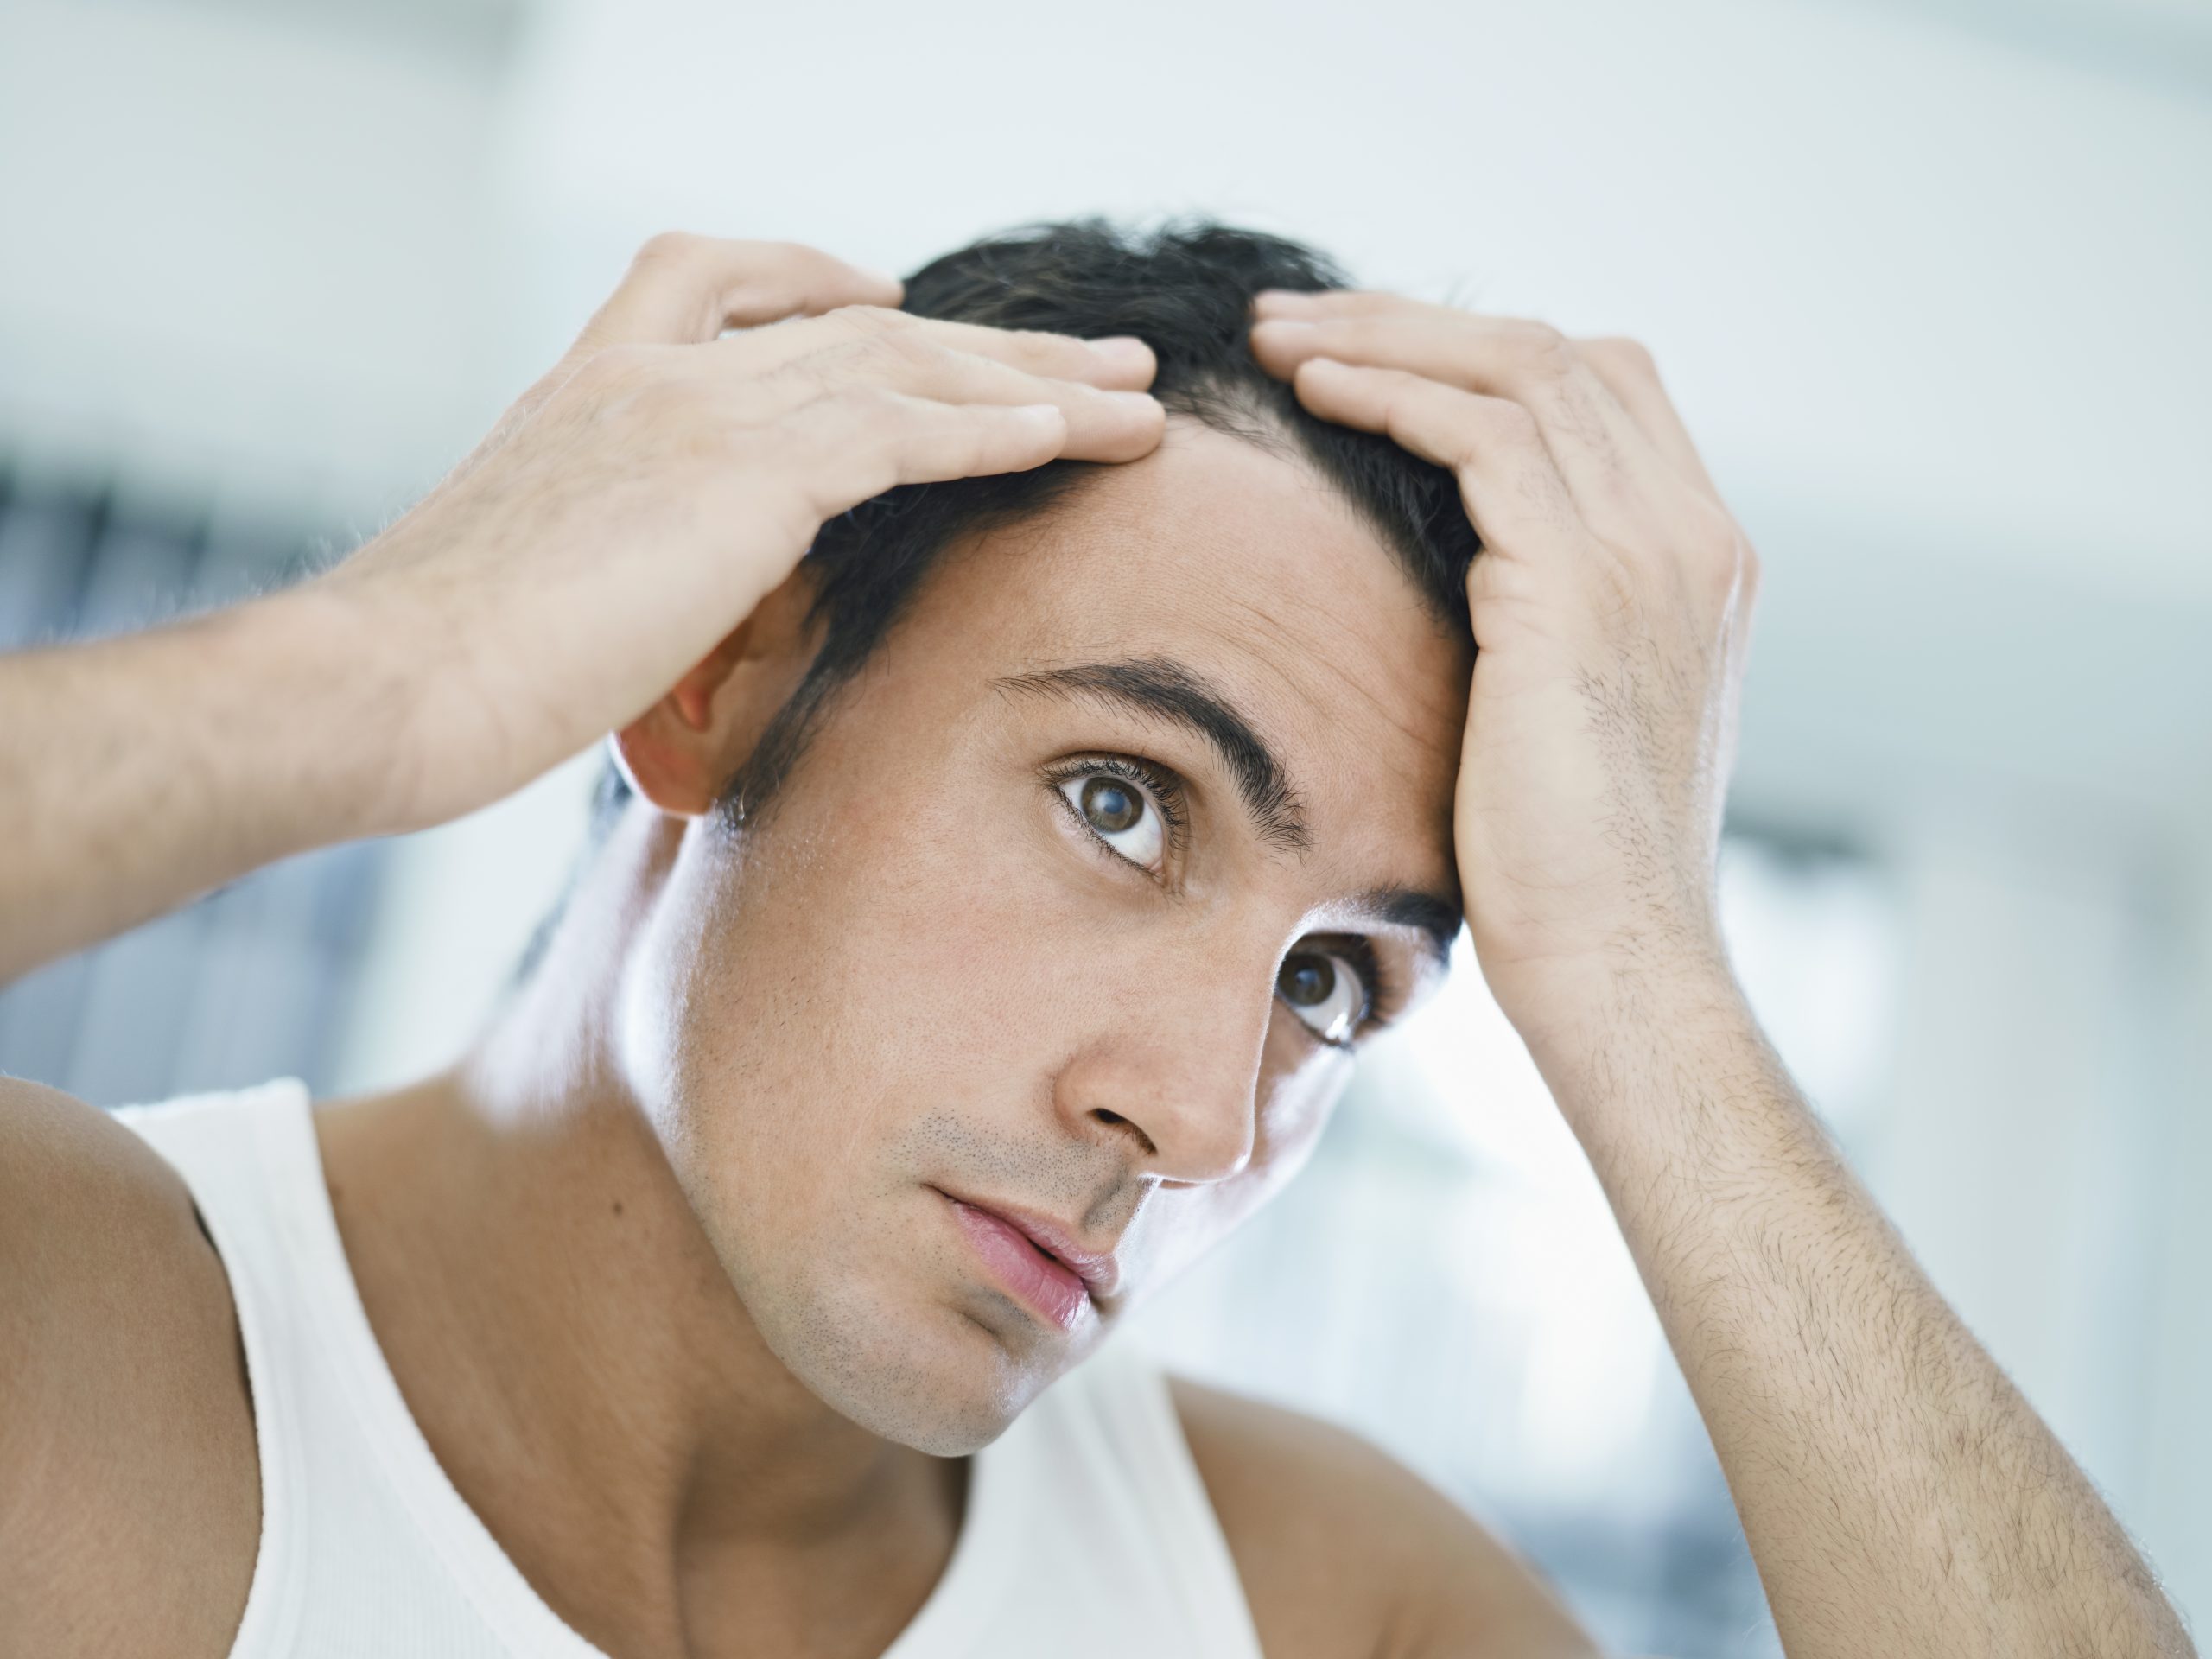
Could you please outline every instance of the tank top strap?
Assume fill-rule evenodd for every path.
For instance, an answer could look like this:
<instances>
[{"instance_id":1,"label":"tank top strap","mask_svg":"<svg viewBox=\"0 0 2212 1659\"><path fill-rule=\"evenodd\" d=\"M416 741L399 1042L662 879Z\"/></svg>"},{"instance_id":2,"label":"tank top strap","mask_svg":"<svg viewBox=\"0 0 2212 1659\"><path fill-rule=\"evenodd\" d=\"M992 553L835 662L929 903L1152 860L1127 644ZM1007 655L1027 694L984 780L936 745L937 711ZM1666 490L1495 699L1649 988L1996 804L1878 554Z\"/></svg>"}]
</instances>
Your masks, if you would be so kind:
<instances>
[{"instance_id":1,"label":"tank top strap","mask_svg":"<svg viewBox=\"0 0 2212 1659\"><path fill-rule=\"evenodd\" d=\"M336 1659L375 1654L435 1653L442 1659L605 1659L538 1597L449 1481L405 1404L366 1317L332 1209L307 1088L294 1078L232 1094L190 1097L117 1113L181 1174L231 1279L255 1409L264 1503L259 1554L232 1659L285 1659L306 1652Z\"/></svg>"}]
</instances>

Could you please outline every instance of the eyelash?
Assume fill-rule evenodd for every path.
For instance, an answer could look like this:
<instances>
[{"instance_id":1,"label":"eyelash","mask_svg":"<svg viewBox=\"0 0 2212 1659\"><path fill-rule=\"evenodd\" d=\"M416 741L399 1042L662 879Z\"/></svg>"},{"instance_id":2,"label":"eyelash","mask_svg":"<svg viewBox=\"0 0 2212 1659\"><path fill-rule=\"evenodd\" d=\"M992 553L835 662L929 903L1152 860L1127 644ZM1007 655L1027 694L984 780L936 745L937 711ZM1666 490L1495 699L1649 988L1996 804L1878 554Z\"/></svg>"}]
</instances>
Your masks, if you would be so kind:
<instances>
[{"instance_id":1,"label":"eyelash","mask_svg":"<svg viewBox=\"0 0 2212 1659\"><path fill-rule=\"evenodd\" d=\"M1348 960L1360 976L1365 991L1363 1011L1353 1031L1354 1037L1377 1031L1391 1023L1391 1016L1382 1012L1387 1007L1395 1009L1391 986L1388 983L1372 942L1363 935L1350 935L1331 947L1330 952ZM1348 1042L1332 1046L1348 1048L1352 1045Z\"/></svg>"},{"instance_id":2,"label":"eyelash","mask_svg":"<svg viewBox=\"0 0 2212 1659\"><path fill-rule=\"evenodd\" d=\"M1187 786L1179 776L1156 763L1135 756L1100 754L1066 762L1047 772L1052 796L1105 854L1150 879L1152 874L1105 841L1060 791L1060 785L1075 779L1103 773L1139 785L1160 817L1166 849L1171 855L1179 856L1187 844Z\"/></svg>"},{"instance_id":3,"label":"eyelash","mask_svg":"<svg viewBox=\"0 0 2212 1659\"><path fill-rule=\"evenodd\" d=\"M1179 774L1140 756L1099 754L1077 758L1047 771L1051 796L1105 855L1152 880L1152 875L1106 842L1060 791L1063 784L1102 773L1141 786L1161 818L1166 846L1171 855L1179 856L1187 844L1187 786ZM1347 935L1317 954L1335 954L1351 963L1365 987L1365 1009L1354 1031L1364 1035L1389 1025L1394 1015L1381 1011L1395 1007L1395 995L1371 941L1362 935ZM1326 1042L1316 1033L1310 1033L1316 1041ZM1326 1046L1349 1048L1349 1043Z\"/></svg>"}]
</instances>

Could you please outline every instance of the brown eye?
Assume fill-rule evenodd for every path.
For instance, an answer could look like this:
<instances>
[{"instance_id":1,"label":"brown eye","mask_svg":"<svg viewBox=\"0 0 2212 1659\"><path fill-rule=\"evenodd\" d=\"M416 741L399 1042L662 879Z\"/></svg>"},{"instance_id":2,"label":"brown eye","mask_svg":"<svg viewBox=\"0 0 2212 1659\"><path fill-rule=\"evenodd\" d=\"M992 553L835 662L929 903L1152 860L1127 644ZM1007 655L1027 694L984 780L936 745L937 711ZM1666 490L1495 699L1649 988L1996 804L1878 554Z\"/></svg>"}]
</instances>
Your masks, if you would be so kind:
<instances>
[{"instance_id":1,"label":"brown eye","mask_svg":"<svg viewBox=\"0 0 2212 1659\"><path fill-rule=\"evenodd\" d=\"M1145 801L1135 791L1109 776L1093 776L1084 782L1081 794L1081 808L1086 820L1101 833L1119 834L1136 826L1145 811Z\"/></svg>"},{"instance_id":2,"label":"brown eye","mask_svg":"<svg viewBox=\"0 0 2212 1659\"><path fill-rule=\"evenodd\" d=\"M1278 986L1285 999L1298 1007L1318 1007L1325 1001L1334 988L1336 976L1329 957L1295 955L1286 960L1279 975Z\"/></svg>"},{"instance_id":3,"label":"brown eye","mask_svg":"<svg viewBox=\"0 0 2212 1659\"><path fill-rule=\"evenodd\" d=\"M1304 1024L1325 1043L1348 1047L1369 1007L1369 992L1358 970L1339 955L1313 951L1294 953L1286 958L1278 974L1277 992Z\"/></svg>"},{"instance_id":4,"label":"brown eye","mask_svg":"<svg viewBox=\"0 0 2212 1659\"><path fill-rule=\"evenodd\" d=\"M1164 871L1166 847L1165 818L1158 802L1145 787L1109 770L1079 773L1062 779L1056 786L1062 798L1090 834L1116 855L1157 876Z\"/></svg>"}]
</instances>

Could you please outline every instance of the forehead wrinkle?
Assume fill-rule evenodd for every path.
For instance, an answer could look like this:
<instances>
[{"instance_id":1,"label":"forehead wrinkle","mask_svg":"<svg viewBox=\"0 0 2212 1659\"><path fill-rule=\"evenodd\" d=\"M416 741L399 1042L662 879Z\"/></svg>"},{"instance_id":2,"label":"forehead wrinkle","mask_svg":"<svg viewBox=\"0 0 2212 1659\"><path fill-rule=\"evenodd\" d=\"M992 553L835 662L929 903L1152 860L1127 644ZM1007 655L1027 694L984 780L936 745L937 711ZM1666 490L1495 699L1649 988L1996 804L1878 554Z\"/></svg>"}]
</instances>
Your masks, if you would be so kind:
<instances>
[{"instance_id":1,"label":"forehead wrinkle","mask_svg":"<svg viewBox=\"0 0 2212 1659\"><path fill-rule=\"evenodd\" d=\"M1382 693L1381 676L1360 673L1353 664L1339 660L1301 634L1295 622L1240 593L1227 599L1251 637L1243 644L1255 668L1276 680L1294 703L1330 713L1326 697L1316 698L1312 687L1300 684L1289 664L1321 671L1344 693L1361 702L1402 740L1414 757L1427 753L1432 741L1418 727L1413 712L1400 701ZM1420 768L1420 760L1409 757L1408 764L1396 767L1410 781ZM1363 743L1359 751L1364 760L1380 760L1378 749ZM1330 714L1326 724L1341 731L1346 728L1340 714ZM1384 653L1378 649L1373 652L1376 664L1388 663ZM1445 687L1446 694L1455 693L1456 687Z\"/></svg>"}]
</instances>

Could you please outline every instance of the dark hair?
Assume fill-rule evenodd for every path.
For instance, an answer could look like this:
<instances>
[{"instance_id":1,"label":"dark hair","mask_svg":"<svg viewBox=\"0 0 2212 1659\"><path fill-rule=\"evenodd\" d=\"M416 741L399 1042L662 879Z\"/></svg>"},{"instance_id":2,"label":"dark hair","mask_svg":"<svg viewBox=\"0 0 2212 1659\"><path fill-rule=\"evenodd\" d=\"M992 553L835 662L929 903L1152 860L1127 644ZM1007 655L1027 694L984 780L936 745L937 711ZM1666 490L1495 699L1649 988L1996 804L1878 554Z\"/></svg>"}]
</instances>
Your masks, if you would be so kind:
<instances>
[{"instance_id":1,"label":"dark hair","mask_svg":"<svg viewBox=\"0 0 2212 1659\"><path fill-rule=\"evenodd\" d=\"M1205 222L1177 223L1145 233L1088 219L1029 226L987 238L930 263L906 280L904 309L916 315L1091 337L1134 334L1152 346L1159 363L1152 391L1168 409L1263 446L1302 456L1337 488L1396 556L1427 607L1446 627L1468 628L1464 576L1477 544L1452 474L1417 459L1389 440L1318 420L1251 357L1247 340L1253 296L1268 288L1312 291L1347 286L1339 270L1319 252L1287 239ZM881 642L939 555L957 538L1033 514L1066 498L1098 464L1058 461L1030 472L896 488L823 525L806 558L819 578L808 620L825 627L817 657L733 780L721 804L734 821L758 816L799 757L815 718ZM612 766L601 785L595 829L603 830L627 792Z\"/></svg>"}]
</instances>

